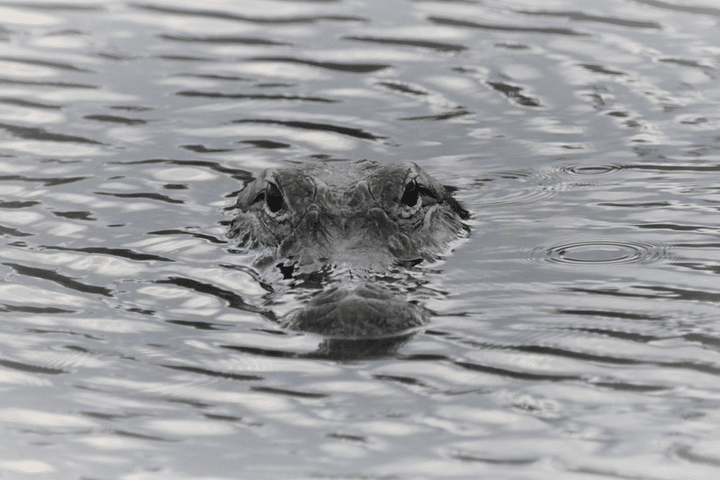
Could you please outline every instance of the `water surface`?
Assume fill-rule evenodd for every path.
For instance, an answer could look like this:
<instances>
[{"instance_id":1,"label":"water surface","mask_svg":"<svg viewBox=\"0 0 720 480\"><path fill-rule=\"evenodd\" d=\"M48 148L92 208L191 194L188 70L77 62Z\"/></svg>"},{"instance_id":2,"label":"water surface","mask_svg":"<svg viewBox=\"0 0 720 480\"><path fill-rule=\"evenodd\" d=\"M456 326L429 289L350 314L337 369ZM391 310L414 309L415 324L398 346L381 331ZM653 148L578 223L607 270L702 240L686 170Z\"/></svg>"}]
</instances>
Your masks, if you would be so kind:
<instances>
[{"instance_id":1,"label":"water surface","mask_svg":"<svg viewBox=\"0 0 720 480\"><path fill-rule=\"evenodd\" d=\"M0 429L0 476L9 478L100 479L370 478L375 479L643 479L717 478L720 467L720 297L719 106L720 9L710 0L558 0L541 4L528 0L310 0L102 2L0 2ZM318 355L325 338L284 330L270 319L300 304L306 291L280 281L270 292L247 256L223 236L235 193L267 167L318 162L345 162L366 158L392 163L414 161L444 183L458 187L456 195L472 213L472 236L443 261L391 272L408 281L408 296L435 312L428 327L402 345L345 360Z\"/></svg>"}]
</instances>

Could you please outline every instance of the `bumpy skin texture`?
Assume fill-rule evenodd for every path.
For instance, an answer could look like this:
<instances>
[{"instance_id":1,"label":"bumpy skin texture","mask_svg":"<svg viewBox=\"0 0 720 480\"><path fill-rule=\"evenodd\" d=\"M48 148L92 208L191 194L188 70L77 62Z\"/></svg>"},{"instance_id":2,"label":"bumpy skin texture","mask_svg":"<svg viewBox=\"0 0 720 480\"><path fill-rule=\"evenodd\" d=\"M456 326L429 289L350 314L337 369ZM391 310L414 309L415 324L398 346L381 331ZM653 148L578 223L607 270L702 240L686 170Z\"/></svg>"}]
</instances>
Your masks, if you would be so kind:
<instances>
[{"instance_id":1,"label":"bumpy skin texture","mask_svg":"<svg viewBox=\"0 0 720 480\"><path fill-rule=\"evenodd\" d=\"M397 264L415 264L424 260L431 261L447 251L452 242L468 235L468 228L462 221L469 216L446 188L413 163L402 165L384 165L371 161L362 161L341 167L319 164L266 170L240 192L236 206L240 211L230 225L229 236L238 238L240 245L260 252L255 265L261 268L277 265L291 266L294 273L312 273L328 267L345 266L354 271L366 273L380 273ZM319 294L303 309L290 315L285 324L290 328L329 336L349 338L390 335L421 325L428 320L422 308L396 297L376 285L361 284L352 289L340 288Z\"/></svg>"}]
</instances>

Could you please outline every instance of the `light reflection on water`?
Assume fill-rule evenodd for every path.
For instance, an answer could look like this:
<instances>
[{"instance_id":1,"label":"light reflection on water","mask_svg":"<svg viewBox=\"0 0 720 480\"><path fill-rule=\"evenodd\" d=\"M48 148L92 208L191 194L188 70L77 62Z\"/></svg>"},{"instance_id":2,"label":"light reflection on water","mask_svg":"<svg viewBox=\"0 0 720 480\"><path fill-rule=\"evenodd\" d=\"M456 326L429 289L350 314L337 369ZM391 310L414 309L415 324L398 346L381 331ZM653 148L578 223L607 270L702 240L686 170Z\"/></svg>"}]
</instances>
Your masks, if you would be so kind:
<instances>
[{"instance_id":1,"label":"light reflection on water","mask_svg":"<svg viewBox=\"0 0 720 480\"><path fill-rule=\"evenodd\" d=\"M566 0L540 7L532 1L259 1L197 3L178 2L0 2L0 385L0 471L9 478L122 478L126 479L239 478L716 478L720 464L717 378L720 374L717 275L720 270L718 233L717 28L720 9L705 1L614 0L606 3ZM284 330L272 319L300 304L308 289L277 283L273 294L224 235L235 193L268 165L365 159L395 162L413 160L448 185L473 213L472 236L442 262L399 274L413 298L436 313L426 330L392 344L350 345Z\"/></svg>"}]
</instances>

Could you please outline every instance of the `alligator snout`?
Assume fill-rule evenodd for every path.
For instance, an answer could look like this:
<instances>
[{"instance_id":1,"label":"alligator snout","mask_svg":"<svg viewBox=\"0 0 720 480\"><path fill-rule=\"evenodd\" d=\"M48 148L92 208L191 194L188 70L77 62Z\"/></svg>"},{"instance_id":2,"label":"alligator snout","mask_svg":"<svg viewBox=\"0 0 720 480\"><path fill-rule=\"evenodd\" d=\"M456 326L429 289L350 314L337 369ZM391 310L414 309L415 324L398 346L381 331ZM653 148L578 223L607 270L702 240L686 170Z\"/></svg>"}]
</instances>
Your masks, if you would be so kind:
<instances>
[{"instance_id":1,"label":"alligator snout","mask_svg":"<svg viewBox=\"0 0 720 480\"><path fill-rule=\"evenodd\" d=\"M307 305L302 308L289 313L285 319L284 326L293 330L319 334L329 337L346 338L360 338L394 336L426 324L429 318L425 309L398 297L377 285L363 283L355 288L335 287L316 294Z\"/></svg>"}]
</instances>

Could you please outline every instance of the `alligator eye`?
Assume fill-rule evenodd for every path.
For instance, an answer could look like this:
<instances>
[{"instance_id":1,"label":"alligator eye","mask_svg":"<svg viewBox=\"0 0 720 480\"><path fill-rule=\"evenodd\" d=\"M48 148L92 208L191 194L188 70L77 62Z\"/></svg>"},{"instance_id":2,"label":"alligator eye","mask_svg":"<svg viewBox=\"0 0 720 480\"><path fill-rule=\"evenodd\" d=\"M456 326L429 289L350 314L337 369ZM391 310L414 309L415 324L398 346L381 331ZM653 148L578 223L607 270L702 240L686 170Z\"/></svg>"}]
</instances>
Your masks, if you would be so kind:
<instances>
[{"instance_id":1,"label":"alligator eye","mask_svg":"<svg viewBox=\"0 0 720 480\"><path fill-rule=\"evenodd\" d=\"M409 219L415 216L420 210L423 204L422 193L422 188L414 178L407 183L404 193L401 198L398 213L399 217L405 219Z\"/></svg>"},{"instance_id":2,"label":"alligator eye","mask_svg":"<svg viewBox=\"0 0 720 480\"><path fill-rule=\"evenodd\" d=\"M284 205L284 201L282 193L278 187L273 183L268 183L266 188L265 195L265 203L270 214L276 214L282 209Z\"/></svg>"},{"instance_id":3,"label":"alligator eye","mask_svg":"<svg viewBox=\"0 0 720 480\"><path fill-rule=\"evenodd\" d=\"M417 204L420 197L420 190L418 185L415 179L412 179L407 185L405 189L404 193L401 199L402 204L408 207L415 207Z\"/></svg>"}]
</instances>

